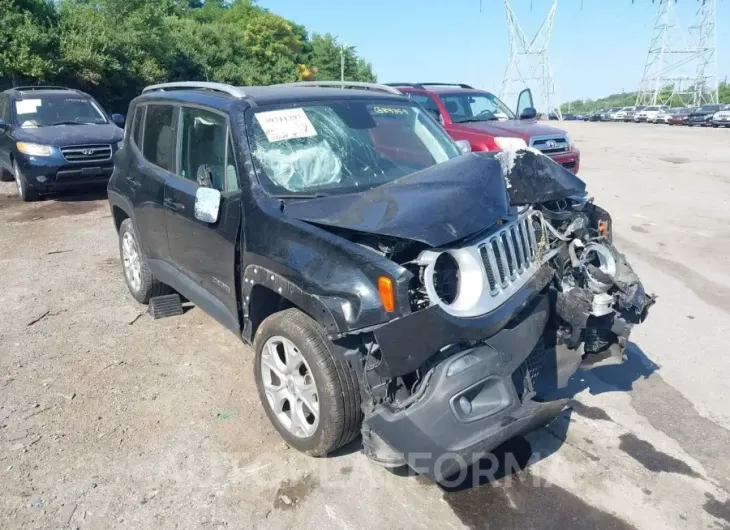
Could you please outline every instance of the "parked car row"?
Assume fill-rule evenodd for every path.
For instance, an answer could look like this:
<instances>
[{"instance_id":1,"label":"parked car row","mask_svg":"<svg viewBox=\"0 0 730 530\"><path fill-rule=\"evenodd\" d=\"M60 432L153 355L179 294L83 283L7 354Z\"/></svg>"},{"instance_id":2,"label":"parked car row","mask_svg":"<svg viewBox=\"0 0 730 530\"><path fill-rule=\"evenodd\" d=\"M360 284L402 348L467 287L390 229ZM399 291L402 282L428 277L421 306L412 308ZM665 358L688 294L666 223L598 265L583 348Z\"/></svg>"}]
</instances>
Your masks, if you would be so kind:
<instances>
[{"instance_id":1,"label":"parked car row","mask_svg":"<svg viewBox=\"0 0 730 530\"><path fill-rule=\"evenodd\" d=\"M303 453L322 457L360 437L364 455L387 468L409 465L425 476L440 481L460 472L504 441L550 423L566 404L556 397L577 370L622 363L632 327L644 320L654 300L612 241L611 215L593 202L584 182L566 168L578 170L578 154L564 132L535 122L530 90L521 93L515 114L492 94L463 85L412 83L393 86L322 81L245 88L206 82L180 82L149 86L129 104L128 125L122 137L95 101L80 93L58 90L16 90L3 95L10 108L4 132L20 187L53 184L71 170L79 180L106 178L104 170L113 153L113 169L107 190L124 279L132 297L156 312L180 306L182 295L254 349L254 381L265 413L287 443Z\"/></svg>"},{"instance_id":2,"label":"parked car row","mask_svg":"<svg viewBox=\"0 0 730 530\"><path fill-rule=\"evenodd\" d=\"M612 121L658 123L673 125L725 127L730 127L730 105L724 104L709 104L699 107L638 106L614 107L595 111L588 115L587 121Z\"/></svg>"}]
</instances>

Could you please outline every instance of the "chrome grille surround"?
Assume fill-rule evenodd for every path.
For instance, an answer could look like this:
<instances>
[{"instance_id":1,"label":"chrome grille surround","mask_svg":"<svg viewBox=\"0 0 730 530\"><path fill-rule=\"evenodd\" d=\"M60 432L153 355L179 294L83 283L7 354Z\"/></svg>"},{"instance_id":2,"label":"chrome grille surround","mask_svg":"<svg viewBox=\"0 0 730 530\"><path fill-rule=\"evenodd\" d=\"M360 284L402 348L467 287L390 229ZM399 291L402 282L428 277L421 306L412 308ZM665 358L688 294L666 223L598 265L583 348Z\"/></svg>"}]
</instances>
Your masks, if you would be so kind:
<instances>
[{"instance_id":1,"label":"chrome grille surround","mask_svg":"<svg viewBox=\"0 0 730 530\"><path fill-rule=\"evenodd\" d=\"M570 144L567 137L563 135L547 135L543 136L535 136L531 137L529 146L534 148L547 155L552 155L564 153L570 151Z\"/></svg>"},{"instance_id":2,"label":"chrome grille surround","mask_svg":"<svg viewBox=\"0 0 730 530\"><path fill-rule=\"evenodd\" d=\"M426 267L423 276L425 288L432 305L438 304L445 312L458 317L473 317L491 312L505 302L525 285L534 275L542 264L553 255L544 245L547 240L542 215L538 211L527 209L498 225L484 238L465 247L450 249L425 250L419 256L415 262ZM435 261L443 251L454 257L459 266L459 284L456 299L448 305L437 297L433 279Z\"/></svg>"},{"instance_id":3,"label":"chrome grille surround","mask_svg":"<svg viewBox=\"0 0 730 530\"><path fill-rule=\"evenodd\" d=\"M64 157L69 162L103 162L111 159L112 155L112 147L108 144L95 144L93 145L82 145L63 147L60 150Z\"/></svg>"}]
</instances>

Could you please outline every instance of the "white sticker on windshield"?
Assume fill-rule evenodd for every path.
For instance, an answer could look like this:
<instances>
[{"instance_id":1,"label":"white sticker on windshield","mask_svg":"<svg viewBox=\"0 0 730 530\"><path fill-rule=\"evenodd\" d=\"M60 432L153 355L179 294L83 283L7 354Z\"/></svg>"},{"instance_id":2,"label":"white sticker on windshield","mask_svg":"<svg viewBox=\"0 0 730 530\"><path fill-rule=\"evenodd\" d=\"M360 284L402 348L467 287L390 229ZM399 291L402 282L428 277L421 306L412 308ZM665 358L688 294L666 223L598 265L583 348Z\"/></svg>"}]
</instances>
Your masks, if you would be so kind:
<instances>
[{"instance_id":1,"label":"white sticker on windshield","mask_svg":"<svg viewBox=\"0 0 730 530\"><path fill-rule=\"evenodd\" d=\"M42 101L39 99L30 99L26 100L19 100L15 102L16 109L17 114L31 114L36 112L37 107L41 106Z\"/></svg>"},{"instance_id":2,"label":"white sticker on windshield","mask_svg":"<svg viewBox=\"0 0 730 530\"><path fill-rule=\"evenodd\" d=\"M254 115L261 126L269 142L275 142L292 139L317 136L316 130L302 108L260 112Z\"/></svg>"}]
</instances>

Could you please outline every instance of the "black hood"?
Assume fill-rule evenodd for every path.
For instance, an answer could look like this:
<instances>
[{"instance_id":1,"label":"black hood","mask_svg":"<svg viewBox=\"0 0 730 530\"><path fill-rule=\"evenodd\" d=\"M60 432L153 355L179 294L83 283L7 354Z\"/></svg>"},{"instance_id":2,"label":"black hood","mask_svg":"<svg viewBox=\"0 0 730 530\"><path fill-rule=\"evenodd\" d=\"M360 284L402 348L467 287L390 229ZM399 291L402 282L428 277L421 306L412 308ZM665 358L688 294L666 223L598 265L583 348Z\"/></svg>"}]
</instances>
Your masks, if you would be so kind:
<instances>
[{"instance_id":1,"label":"black hood","mask_svg":"<svg viewBox=\"0 0 730 530\"><path fill-rule=\"evenodd\" d=\"M585 193L586 186L585 182L550 158L533 149L522 149L515 151L506 151L496 154L488 154L498 158L502 164L511 204L518 205L533 204L564 199L571 196L581 195Z\"/></svg>"},{"instance_id":2,"label":"black hood","mask_svg":"<svg viewBox=\"0 0 730 530\"><path fill-rule=\"evenodd\" d=\"M508 213L507 195L500 164L492 158L470 154L431 167L381 186L361 192L290 202L285 209L285 214L311 223L418 241L433 247L439 247L489 228Z\"/></svg>"},{"instance_id":3,"label":"black hood","mask_svg":"<svg viewBox=\"0 0 730 530\"><path fill-rule=\"evenodd\" d=\"M84 125L62 125L27 128L16 128L15 136L17 140L61 147L76 145L99 144L111 144L123 139L123 130L113 123L106 124Z\"/></svg>"}]
</instances>

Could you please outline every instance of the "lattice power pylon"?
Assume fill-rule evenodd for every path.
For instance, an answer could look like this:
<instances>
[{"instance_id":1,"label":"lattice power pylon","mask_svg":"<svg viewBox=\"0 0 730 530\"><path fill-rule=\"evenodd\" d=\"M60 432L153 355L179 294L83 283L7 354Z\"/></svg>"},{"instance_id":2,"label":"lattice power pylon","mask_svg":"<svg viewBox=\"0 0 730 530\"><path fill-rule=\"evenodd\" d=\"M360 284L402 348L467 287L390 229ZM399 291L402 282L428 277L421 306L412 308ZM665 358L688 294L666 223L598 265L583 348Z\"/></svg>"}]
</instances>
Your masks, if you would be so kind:
<instances>
[{"instance_id":1,"label":"lattice power pylon","mask_svg":"<svg viewBox=\"0 0 730 530\"><path fill-rule=\"evenodd\" d=\"M716 0L697 0L698 6L695 21L684 30L675 7L677 0L659 0L659 6L648 55L637 98L636 105L672 105L680 103L687 106L699 106L705 104L718 102L718 78L716 44Z\"/></svg>"},{"instance_id":2,"label":"lattice power pylon","mask_svg":"<svg viewBox=\"0 0 730 530\"><path fill-rule=\"evenodd\" d=\"M500 98L508 104L512 104L521 90L525 88L531 88L535 93L536 105L539 111L554 112L561 118L560 108L555 101L555 90L548 49L551 40L558 0L553 0L551 7L534 37L528 41L513 11L509 0L504 0L508 26L509 38L509 61L506 69L500 94Z\"/></svg>"}]
</instances>

